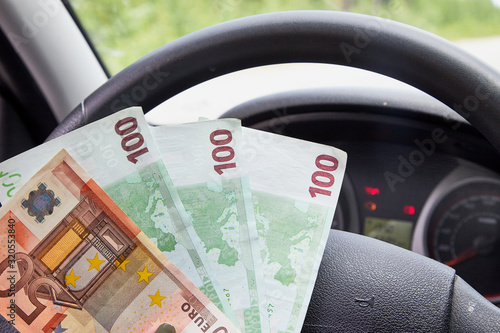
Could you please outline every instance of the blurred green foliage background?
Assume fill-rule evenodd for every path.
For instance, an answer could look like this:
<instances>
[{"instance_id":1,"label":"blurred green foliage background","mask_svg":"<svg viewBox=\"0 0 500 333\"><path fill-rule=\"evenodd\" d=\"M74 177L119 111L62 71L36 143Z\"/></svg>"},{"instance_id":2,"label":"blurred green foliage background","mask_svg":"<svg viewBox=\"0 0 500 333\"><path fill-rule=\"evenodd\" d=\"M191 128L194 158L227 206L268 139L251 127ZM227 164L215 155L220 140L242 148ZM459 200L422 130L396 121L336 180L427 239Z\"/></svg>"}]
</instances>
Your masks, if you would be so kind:
<instances>
[{"instance_id":1,"label":"blurred green foliage background","mask_svg":"<svg viewBox=\"0 0 500 333\"><path fill-rule=\"evenodd\" d=\"M101 0L97 1L79 0L71 0L70 2L97 48L110 72L114 74L141 57L170 41L202 28L228 20L256 14L287 10L342 10L380 16L412 25L434 33L451 40L496 35L500 35L500 9L493 6L491 0L265 0Z\"/></svg>"}]
</instances>

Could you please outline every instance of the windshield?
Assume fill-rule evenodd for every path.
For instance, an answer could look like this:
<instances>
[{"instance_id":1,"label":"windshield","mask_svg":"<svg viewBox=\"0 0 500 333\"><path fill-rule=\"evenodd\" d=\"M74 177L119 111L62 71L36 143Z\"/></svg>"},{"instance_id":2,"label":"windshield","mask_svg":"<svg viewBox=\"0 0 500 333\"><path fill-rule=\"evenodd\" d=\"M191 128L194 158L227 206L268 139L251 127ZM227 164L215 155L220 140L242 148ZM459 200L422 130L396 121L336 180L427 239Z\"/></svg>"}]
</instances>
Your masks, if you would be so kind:
<instances>
[{"instance_id":1,"label":"windshield","mask_svg":"<svg viewBox=\"0 0 500 333\"><path fill-rule=\"evenodd\" d=\"M500 35L500 0L441 0L437 1L419 0L278 0L271 1L253 0L152 0L144 2L143 0L106 0L96 1L70 0L71 4L91 38L110 73L115 74L144 55L177 38L211 25L237 18L256 14L289 10L342 10L380 16L412 25L434 33L453 41L458 41L474 53L486 60L492 62L500 68L498 57L492 57L490 48L475 44L475 38ZM494 42L500 48L500 38Z\"/></svg>"}]
</instances>

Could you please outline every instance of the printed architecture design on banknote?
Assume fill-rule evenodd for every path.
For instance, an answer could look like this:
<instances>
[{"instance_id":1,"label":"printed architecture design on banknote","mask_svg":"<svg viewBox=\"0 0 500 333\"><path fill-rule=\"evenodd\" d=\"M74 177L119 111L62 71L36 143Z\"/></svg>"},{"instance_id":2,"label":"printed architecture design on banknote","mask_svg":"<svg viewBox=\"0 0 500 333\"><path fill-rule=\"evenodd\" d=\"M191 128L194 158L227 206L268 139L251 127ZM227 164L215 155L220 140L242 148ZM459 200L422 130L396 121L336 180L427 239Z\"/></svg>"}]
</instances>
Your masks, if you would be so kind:
<instances>
[{"instance_id":1,"label":"printed architecture design on banknote","mask_svg":"<svg viewBox=\"0 0 500 333\"><path fill-rule=\"evenodd\" d=\"M177 332L238 332L236 328L228 318L160 252L148 238L64 150L59 153L18 191L0 210L0 222L10 227L0 233L0 241L2 245L0 269L15 279L14 287L0 292L1 313L22 332L52 330L56 328L67 329L73 332L134 331L154 332L161 323L167 323L173 326ZM6 248L10 240L14 240L14 252Z\"/></svg>"},{"instance_id":2,"label":"printed architecture design on banknote","mask_svg":"<svg viewBox=\"0 0 500 333\"><path fill-rule=\"evenodd\" d=\"M184 209L150 133L141 109L136 107L121 111L69 133L64 136L45 143L6 161L0 163L0 175L12 178L7 187L0 187L0 199L5 205L13 194L61 149L67 150L71 155L97 183L186 276L212 300L224 313L235 321L233 312L223 294L223 290L200 258L186 229L187 219ZM56 199L54 206L58 204Z\"/></svg>"}]
</instances>

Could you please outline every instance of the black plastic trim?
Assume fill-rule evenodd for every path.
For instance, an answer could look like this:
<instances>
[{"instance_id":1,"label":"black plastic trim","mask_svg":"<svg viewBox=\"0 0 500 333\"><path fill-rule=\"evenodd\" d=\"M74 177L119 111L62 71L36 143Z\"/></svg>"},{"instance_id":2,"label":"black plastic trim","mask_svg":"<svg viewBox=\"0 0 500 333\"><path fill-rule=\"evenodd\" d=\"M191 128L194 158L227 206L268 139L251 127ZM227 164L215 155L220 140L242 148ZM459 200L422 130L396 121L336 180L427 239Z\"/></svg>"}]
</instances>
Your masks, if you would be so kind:
<instances>
[{"instance_id":1,"label":"black plastic trim","mask_svg":"<svg viewBox=\"0 0 500 333\"><path fill-rule=\"evenodd\" d=\"M29 71L12 46L5 33L0 28L0 87L2 95L17 113L27 128L35 144L41 144L58 124L48 103Z\"/></svg>"}]
</instances>

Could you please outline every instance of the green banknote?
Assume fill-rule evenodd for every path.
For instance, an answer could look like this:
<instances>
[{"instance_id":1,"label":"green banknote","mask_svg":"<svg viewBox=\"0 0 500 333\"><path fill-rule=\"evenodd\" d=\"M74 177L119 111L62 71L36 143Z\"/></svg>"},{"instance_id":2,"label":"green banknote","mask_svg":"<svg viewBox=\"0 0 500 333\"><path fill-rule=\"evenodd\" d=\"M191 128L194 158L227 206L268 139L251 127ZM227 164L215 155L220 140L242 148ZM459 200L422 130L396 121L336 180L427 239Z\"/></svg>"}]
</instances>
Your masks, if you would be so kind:
<instances>
[{"instance_id":1,"label":"green banknote","mask_svg":"<svg viewBox=\"0 0 500 333\"><path fill-rule=\"evenodd\" d=\"M0 199L3 204L53 156L62 149L66 150L76 161L143 231L174 264L230 318L235 321L234 315L226 299L222 293L222 289L200 258L181 218L183 207L169 177L166 169L153 141L141 108L129 108L25 152L0 164L0 180L3 184L0 188Z\"/></svg>"},{"instance_id":2,"label":"green banknote","mask_svg":"<svg viewBox=\"0 0 500 333\"><path fill-rule=\"evenodd\" d=\"M335 148L251 129L243 128L244 145L242 149L248 168L259 238L259 247L262 260L267 302L266 306L270 322L271 332L300 332L315 282L334 214L346 166L347 156L345 152Z\"/></svg>"},{"instance_id":3,"label":"green banknote","mask_svg":"<svg viewBox=\"0 0 500 333\"><path fill-rule=\"evenodd\" d=\"M151 127L151 132L164 160L174 185L191 220L192 228L200 241L195 243L199 252L203 252L222 287L225 295L235 313L240 327L246 332L269 332L267 315L262 310L262 303L266 305L258 244L258 239L250 191L244 162L239 148L242 141L240 121L226 119L171 126Z\"/></svg>"}]
</instances>

